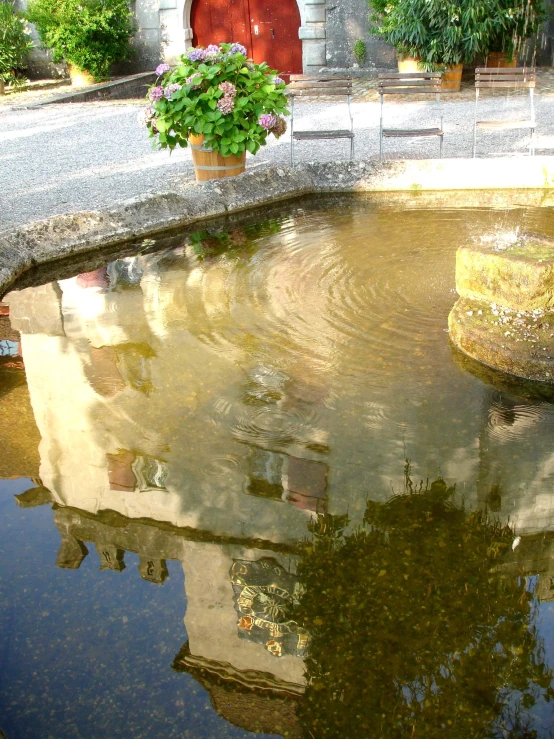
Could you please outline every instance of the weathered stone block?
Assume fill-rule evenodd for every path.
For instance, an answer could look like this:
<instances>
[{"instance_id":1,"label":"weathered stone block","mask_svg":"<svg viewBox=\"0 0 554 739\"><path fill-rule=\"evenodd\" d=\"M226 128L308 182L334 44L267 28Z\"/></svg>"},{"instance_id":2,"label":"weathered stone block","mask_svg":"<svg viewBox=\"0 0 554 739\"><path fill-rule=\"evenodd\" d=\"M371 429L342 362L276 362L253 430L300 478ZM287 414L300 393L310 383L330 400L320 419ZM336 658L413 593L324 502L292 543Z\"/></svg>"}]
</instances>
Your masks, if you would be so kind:
<instances>
[{"instance_id":1,"label":"weathered stone block","mask_svg":"<svg viewBox=\"0 0 554 739\"><path fill-rule=\"evenodd\" d=\"M540 236L528 235L513 245L505 248L494 245L474 245L459 248L456 257L456 290L461 297L495 303L517 310L526 311L538 308L547 309L554 307L554 241Z\"/></svg>"},{"instance_id":2,"label":"weathered stone block","mask_svg":"<svg viewBox=\"0 0 554 739\"><path fill-rule=\"evenodd\" d=\"M317 5L313 4L311 5L307 5L305 11L305 17L307 22L315 23L320 22L325 22L326 18L326 6L319 4Z\"/></svg>"},{"instance_id":3,"label":"weathered stone block","mask_svg":"<svg viewBox=\"0 0 554 739\"><path fill-rule=\"evenodd\" d=\"M552 333L554 326L554 313L537 310L532 313L517 313L509 309L500 310L487 302L460 298L454 306L449 316L448 323L450 337L453 343L468 356L490 367L519 377L546 382L554 382L554 340Z\"/></svg>"},{"instance_id":4,"label":"weathered stone block","mask_svg":"<svg viewBox=\"0 0 554 739\"><path fill-rule=\"evenodd\" d=\"M299 38L303 40L322 39L326 39L326 29L324 23L319 25L315 25L305 26L300 27L299 32Z\"/></svg>"}]
</instances>

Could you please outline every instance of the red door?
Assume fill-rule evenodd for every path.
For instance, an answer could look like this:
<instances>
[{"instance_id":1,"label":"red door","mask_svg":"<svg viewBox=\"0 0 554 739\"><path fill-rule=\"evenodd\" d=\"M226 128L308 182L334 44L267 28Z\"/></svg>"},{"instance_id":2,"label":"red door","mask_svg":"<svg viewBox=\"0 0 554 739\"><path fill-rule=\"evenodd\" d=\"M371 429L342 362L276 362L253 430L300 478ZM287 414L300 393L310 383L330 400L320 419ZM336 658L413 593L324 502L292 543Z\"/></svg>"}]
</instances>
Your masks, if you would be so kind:
<instances>
[{"instance_id":1,"label":"red door","mask_svg":"<svg viewBox=\"0 0 554 739\"><path fill-rule=\"evenodd\" d=\"M248 55L258 63L264 62L284 75L302 73L302 45L298 35L300 24L300 16L296 0L194 0L191 11L191 25L193 29L193 44L203 46L213 43L238 42L247 47Z\"/></svg>"}]
</instances>

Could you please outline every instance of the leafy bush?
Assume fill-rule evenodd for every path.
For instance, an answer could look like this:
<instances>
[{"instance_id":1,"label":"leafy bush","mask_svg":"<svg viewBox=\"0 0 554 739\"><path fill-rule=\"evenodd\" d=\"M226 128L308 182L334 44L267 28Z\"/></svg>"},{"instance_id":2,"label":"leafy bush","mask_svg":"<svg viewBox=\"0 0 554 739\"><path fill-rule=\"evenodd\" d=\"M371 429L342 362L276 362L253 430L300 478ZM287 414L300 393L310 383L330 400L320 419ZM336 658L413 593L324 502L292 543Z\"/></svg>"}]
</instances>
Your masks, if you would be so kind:
<instances>
[{"instance_id":1,"label":"leafy bush","mask_svg":"<svg viewBox=\"0 0 554 739\"><path fill-rule=\"evenodd\" d=\"M515 54L523 41L535 33L544 17L543 0L369 0L375 34L394 46L402 57L420 57L422 69L430 71L461 63L471 63L478 52L485 55L493 48Z\"/></svg>"},{"instance_id":2,"label":"leafy bush","mask_svg":"<svg viewBox=\"0 0 554 739\"><path fill-rule=\"evenodd\" d=\"M0 1L0 79L6 82L14 81L16 77L16 71L23 68L23 59L26 53L30 51L33 45L26 32L25 21L14 9L11 3Z\"/></svg>"},{"instance_id":3,"label":"leafy bush","mask_svg":"<svg viewBox=\"0 0 554 739\"><path fill-rule=\"evenodd\" d=\"M63 60L92 75L97 82L108 78L110 66L114 63L129 58L131 51L130 41L135 30L133 16L126 0L30 0L26 18L36 26L43 46L52 50L54 62L59 62Z\"/></svg>"},{"instance_id":4,"label":"leafy bush","mask_svg":"<svg viewBox=\"0 0 554 739\"><path fill-rule=\"evenodd\" d=\"M355 42L353 49L353 53L357 63L361 64L365 61L366 57L366 46L363 40L360 39Z\"/></svg>"},{"instance_id":5,"label":"leafy bush","mask_svg":"<svg viewBox=\"0 0 554 739\"><path fill-rule=\"evenodd\" d=\"M148 93L149 105L142 118L158 148L186 147L190 135L204 135L205 145L225 156L234 155L247 151L255 154L271 132L278 137L286 131L286 122L282 116L289 113L286 107L285 84L267 64L255 64L246 58L246 49L239 44L222 44L190 49L173 69L167 64L160 64L156 71L159 77Z\"/></svg>"}]
</instances>

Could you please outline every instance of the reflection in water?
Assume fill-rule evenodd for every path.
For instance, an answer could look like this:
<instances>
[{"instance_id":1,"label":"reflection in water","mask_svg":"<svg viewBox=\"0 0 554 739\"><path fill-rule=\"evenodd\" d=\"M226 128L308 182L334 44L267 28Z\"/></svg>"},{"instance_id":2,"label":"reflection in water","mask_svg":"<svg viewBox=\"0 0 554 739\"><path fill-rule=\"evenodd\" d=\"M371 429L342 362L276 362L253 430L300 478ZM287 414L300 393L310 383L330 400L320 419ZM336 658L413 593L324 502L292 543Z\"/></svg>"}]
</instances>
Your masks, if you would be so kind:
<instances>
[{"instance_id":1,"label":"reflection in water","mask_svg":"<svg viewBox=\"0 0 554 739\"><path fill-rule=\"evenodd\" d=\"M161 602L175 585L175 564L184 572L180 624L171 628L175 640L163 655L164 668L184 685L191 674L209 691L215 709L235 726L233 738L254 731L308 739L329 736L529 736L548 737L545 705L550 677L536 618L539 601L554 600L554 473L552 397L477 377L456 364L443 329L454 298L454 253L457 246L499 218L490 211L402 212L342 200L324 213L293 206L291 215L264 225L198 232L164 250L116 259L109 265L9 294L10 325L0 316L0 339L12 353L0 359L1 478L25 475L31 480L16 495L22 512L50 502L60 541L57 557L67 596L92 572L123 584L148 582ZM419 490L389 499L402 484L400 460L407 455L417 464L413 476L437 480ZM526 220L529 231L553 227L542 212L505 213L505 221ZM168 736L181 736L186 721L168 710L173 724ZM53 549L44 547L39 559L54 562ZM61 725L52 735L70 736L73 730ZM158 724L144 733L166 736ZM304 546L309 525L314 539Z\"/></svg>"},{"instance_id":2,"label":"reflection in water","mask_svg":"<svg viewBox=\"0 0 554 739\"><path fill-rule=\"evenodd\" d=\"M347 516L321 516L309 525L313 534L298 569L305 590L295 615L312 635L311 648L306 662L308 686L299 711L301 722L318 737L366 736L371 737L534 737L538 727L530 709L553 698L552 669L547 665L536 622L537 598L522 572L505 573L502 566L510 556L514 535L510 527L494 521L483 511L469 512L453 502L455 490L440 479L414 488L407 465L405 492L384 503L368 502L364 527L346 534Z\"/></svg>"}]
</instances>

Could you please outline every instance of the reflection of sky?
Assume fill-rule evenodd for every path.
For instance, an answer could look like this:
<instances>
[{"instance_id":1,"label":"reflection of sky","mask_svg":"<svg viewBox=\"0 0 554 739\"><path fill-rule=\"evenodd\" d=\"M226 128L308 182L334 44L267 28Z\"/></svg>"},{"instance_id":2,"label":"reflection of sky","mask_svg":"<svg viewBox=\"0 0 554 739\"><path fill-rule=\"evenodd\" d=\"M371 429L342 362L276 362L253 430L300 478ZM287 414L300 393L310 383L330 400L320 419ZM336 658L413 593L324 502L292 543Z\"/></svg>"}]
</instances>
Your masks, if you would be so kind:
<instances>
[{"instance_id":1,"label":"reflection of sky","mask_svg":"<svg viewBox=\"0 0 554 739\"><path fill-rule=\"evenodd\" d=\"M0 515L5 533L0 541L0 727L8 737L22 739L82 737L121 739L190 737L231 739L253 735L227 723L211 708L209 696L191 676L171 670L172 659L187 639L183 621L186 604L182 567L178 562L168 562L169 577L162 587L143 581L137 572L138 556L126 552L124 572L99 571L99 563L93 545L87 545L91 552L78 571L62 570L54 565L60 539L49 506L20 510L12 497L34 486L31 480L0 480Z\"/></svg>"}]
</instances>

